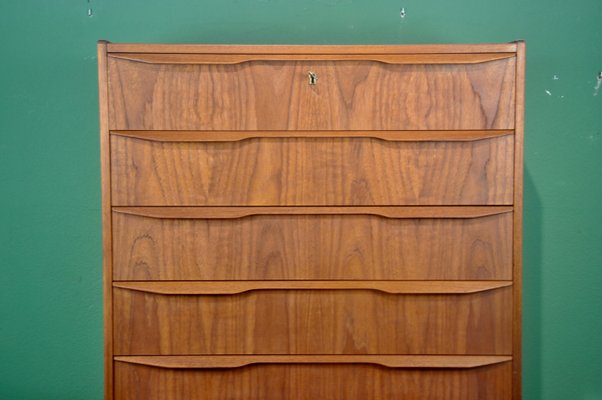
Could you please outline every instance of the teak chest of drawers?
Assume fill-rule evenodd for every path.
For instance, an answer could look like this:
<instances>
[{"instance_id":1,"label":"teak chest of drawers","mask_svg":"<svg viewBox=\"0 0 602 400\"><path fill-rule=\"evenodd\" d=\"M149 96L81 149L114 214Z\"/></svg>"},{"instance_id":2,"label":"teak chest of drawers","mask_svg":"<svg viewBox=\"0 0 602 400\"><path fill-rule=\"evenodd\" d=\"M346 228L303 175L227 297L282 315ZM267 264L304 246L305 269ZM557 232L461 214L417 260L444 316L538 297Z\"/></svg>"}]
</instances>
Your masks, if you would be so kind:
<instances>
[{"instance_id":1,"label":"teak chest of drawers","mask_svg":"<svg viewBox=\"0 0 602 400\"><path fill-rule=\"evenodd\" d=\"M103 205L106 399L125 400L385 400L512 400L521 399L521 280L524 44L466 45L314 46L145 45L98 43Z\"/></svg>"}]
</instances>

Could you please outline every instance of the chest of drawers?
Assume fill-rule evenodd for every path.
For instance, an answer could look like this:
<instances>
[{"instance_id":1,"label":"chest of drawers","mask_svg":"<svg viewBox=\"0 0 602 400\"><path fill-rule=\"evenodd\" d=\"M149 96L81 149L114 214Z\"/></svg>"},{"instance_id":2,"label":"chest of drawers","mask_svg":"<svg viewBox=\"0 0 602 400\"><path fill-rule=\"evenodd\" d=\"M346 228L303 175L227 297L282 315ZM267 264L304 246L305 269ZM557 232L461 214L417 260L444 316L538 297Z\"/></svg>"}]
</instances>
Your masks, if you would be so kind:
<instances>
[{"instance_id":1,"label":"chest of drawers","mask_svg":"<svg viewBox=\"0 0 602 400\"><path fill-rule=\"evenodd\" d=\"M521 398L521 281L524 43L473 45L309 46L147 45L98 43L99 62L105 317L105 399L192 400L366 400L387 399L504 400Z\"/></svg>"}]
</instances>

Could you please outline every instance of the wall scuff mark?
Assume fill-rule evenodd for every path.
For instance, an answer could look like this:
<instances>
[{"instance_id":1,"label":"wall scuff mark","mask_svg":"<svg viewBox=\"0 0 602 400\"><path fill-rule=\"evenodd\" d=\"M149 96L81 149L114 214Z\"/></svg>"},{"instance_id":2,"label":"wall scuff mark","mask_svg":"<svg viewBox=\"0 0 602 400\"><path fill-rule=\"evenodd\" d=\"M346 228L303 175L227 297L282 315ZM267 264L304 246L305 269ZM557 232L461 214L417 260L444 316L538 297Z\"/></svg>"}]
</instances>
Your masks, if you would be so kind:
<instances>
[{"instance_id":1,"label":"wall scuff mark","mask_svg":"<svg viewBox=\"0 0 602 400\"><path fill-rule=\"evenodd\" d=\"M402 7L400 10L400 14L399 14L402 19L406 17L406 12L405 7Z\"/></svg>"},{"instance_id":2,"label":"wall scuff mark","mask_svg":"<svg viewBox=\"0 0 602 400\"><path fill-rule=\"evenodd\" d=\"M87 15L88 17L92 17L93 15L93 11L91 5L91 0L87 0L88 7L87 11Z\"/></svg>"},{"instance_id":3,"label":"wall scuff mark","mask_svg":"<svg viewBox=\"0 0 602 400\"><path fill-rule=\"evenodd\" d=\"M594 88L594 92L593 96L597 96L601 87L602 87L602 71L598 73L597 78L597 82L595 87Z\"/></svg>"}]
</instances>

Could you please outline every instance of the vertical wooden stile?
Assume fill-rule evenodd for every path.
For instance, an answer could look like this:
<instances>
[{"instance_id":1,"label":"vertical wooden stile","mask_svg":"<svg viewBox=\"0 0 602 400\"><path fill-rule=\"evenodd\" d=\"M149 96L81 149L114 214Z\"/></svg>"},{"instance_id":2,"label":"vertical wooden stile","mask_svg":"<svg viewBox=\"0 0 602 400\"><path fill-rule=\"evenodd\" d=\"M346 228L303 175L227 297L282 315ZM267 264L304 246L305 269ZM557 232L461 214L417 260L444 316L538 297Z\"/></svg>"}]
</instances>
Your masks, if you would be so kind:
<instances>
[{"instance_id":1,"label":"vertical wooden stile","mask_svg":"<svg viewBox=\"0 0 602 400\"><path fill-rule=\"evenodd\" d=\"M112 294L112 241L111 206L110 141L108 107L107 51L107 41L99 41L97 46L98 66L99 101L100 133L101 176L102 196L101 202L103 257L103 286L104 308L104 380L105 400L113 400L113 341Z\"/></svg>"},{"instance_id":2,"label":"vertical wooden stile","mask_svg":"<svg viewBox=\"0 0 602 400\"><path fill-rule=\"evenodd\" d=\"M513 352L513 400L522 400L522 284L522 253L523 231L523 200L524 128L524 97L525 75L525 44L522 40L517 45L516 99L515 128L515 171L514 194L514 232L513 277L514 285Z\"/></svg>"}]
</instances>

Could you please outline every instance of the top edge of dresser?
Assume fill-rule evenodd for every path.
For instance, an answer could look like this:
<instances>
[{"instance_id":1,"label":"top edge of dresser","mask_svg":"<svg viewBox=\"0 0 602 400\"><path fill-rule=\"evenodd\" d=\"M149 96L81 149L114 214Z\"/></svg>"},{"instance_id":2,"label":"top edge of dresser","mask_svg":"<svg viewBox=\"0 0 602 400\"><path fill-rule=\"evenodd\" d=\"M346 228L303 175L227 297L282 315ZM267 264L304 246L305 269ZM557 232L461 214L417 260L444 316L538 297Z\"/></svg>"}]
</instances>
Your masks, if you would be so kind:
<instances>
[{"instance_id":1,"label":"top edge of dresser","mask_svg":"<svg viewBox=\"0 0 602 400\"><path fill-rule=\"evenodd\" d=\"M108 53L148 53L201 54L451 54L474 53L517 53L518 42L491 44L382 44L367 45L331 44L327 45L321 44L195 44L147 44L125 43L113 43L99 40L99 44L106 44Z\"/></svg>"}]
</instances>

